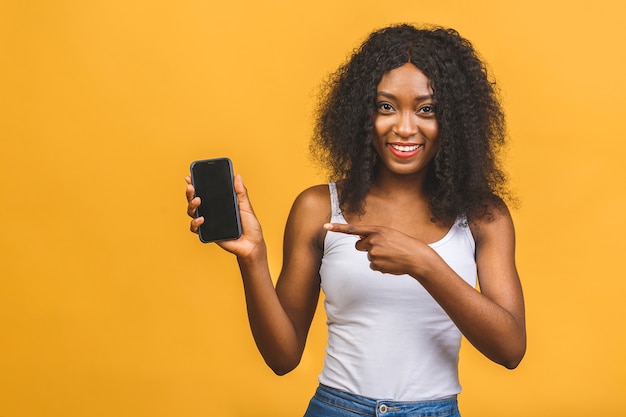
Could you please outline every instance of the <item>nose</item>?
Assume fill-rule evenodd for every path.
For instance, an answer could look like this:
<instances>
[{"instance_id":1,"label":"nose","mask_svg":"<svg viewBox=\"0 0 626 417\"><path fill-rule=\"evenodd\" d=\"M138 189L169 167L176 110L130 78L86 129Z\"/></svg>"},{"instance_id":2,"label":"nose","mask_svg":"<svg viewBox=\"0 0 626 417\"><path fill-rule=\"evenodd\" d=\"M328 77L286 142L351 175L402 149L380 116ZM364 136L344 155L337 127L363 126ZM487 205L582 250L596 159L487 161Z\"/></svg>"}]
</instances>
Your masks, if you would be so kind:
<instances>
[{"instance_id":1,"label":"nose","mask_svg":"<svg viewBox=\"0 0 626 417\"><path fill-rule=\"evenodd\" d=\"M396 123L395 129L395 133L399 136L405 138L411 137L417 133L417 116L414 112L410 111L404 111L399 113Z\"/></svg>"}]
</instances>

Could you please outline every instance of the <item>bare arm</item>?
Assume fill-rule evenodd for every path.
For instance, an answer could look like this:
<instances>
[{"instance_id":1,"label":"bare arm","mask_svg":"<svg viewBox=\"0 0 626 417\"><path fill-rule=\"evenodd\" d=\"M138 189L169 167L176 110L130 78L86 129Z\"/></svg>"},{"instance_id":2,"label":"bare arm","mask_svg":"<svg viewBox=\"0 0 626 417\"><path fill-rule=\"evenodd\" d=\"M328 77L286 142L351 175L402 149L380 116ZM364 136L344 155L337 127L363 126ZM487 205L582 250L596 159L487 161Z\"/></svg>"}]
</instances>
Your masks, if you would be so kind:
<instances>
[{"instance_id":1,"label":"bare arm","mask_svg":"<svg viewBox=\"0 0 626 417\"><path fill-rule=\"evenodd\" d=\"M476 324L476 328L468 329L468 340L489 358L512 370L519 364L526 352L526 333L524 300L522 288L515 262L515 232L513 222L508 210L504 207L503 211L496 211L496 219L491 222L484 222L473 229L477 245L476 249L478 276L481 294L484 298L488 308L492 309L492 315L483 322L484 330L488 334L481 336L475 336L483 330L480 324Z\"/></svg>"},{"instance_id":2,"label":"bare arm","mask_svg":"<svg viewBox=\"0 0 626 417\"><path fill-rule=\"evenodd\" d=\"M398 231L378 226L325 225L327 229L361 236L356 249L367 251L372 269L395 274L408 274L416 278L442 307L469 341L488 358L510 369L515 368L525 354L526 338L523 295L514 260L515 240L512 220L506 208L495 210L495 217L491 222L484 221L472 228L476 239L476 258L481 292L477 291L457 275L434 250L427 245Z\"/></svg>"},{"instance_id":3,"label":"bare arm","mask_svg":"<svg viewBox=\"0 0 626 417\"><path fill-rule=\"evenodd\" d=\"M526 342L525 316L523 294L515 263L515 234L512 220L508 211L497 209L495 213L495 219L489 222L485 221L472 228L476 241L476 258L480 293L457 277L455 273L437 256L433 259L433 269L422 274L420 281L442 306L469 341L488 358L510 369L516 368L525 354Z\"/></svg>"},{"instance_id":4,"label":"bare arm","mask_svg":"<svg viewBox=\"0 0 626 417\"><path fill-rule=\"evenodd\" d=\"M282 375L294 369L300 361L319 296L319 265L321 261L320 243L324 232L321 225L328 219L329 204L327 187L324 195L324 187L316 187L303 192L295 201L288 219L285 234L283 267L275 289L270 275L267 257L267 251L260 226L249 201L247 192L239 175L234 182L239 202L243 234L239 240L220 242L220 246L237 256L243 281L250 326L257 346L265 361L275 373ZM193 187L188 185L187 193L188 203L188 213L192 216L199 203L199 199L193 197ZM192 219L191 230L196 232L203 219Z\"/></svg>"}]
</instances>

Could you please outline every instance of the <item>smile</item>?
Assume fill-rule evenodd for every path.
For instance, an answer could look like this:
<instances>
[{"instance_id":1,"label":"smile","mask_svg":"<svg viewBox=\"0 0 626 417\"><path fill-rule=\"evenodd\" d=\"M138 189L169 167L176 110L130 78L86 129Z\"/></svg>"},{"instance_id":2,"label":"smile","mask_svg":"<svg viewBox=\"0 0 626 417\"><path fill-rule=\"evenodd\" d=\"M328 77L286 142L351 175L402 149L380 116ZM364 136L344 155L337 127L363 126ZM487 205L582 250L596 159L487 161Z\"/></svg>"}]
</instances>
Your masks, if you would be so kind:
<instances>
[{"instance_id":1,"label":"smile","mask_svg":"<svg viewBox=\"0 0 626 417\"><path fill-rule=\"evenodd\" d=\"M388 143L389 148L392 154L398 158L405 159L411 158L419 153L423 148L424 144L409 144L405 145L397 143Z\"/></svg>"},{"instance_id":2,"label":"smile","mask_svg":"<svg viewBox=\"0 0 626 417\"><path fill-rule=\"evenodd\" d=\"M406 146L394 144L390 144L391 147L397 151L402 152L411 152L415 151L423 145L406 145Z\"/></svg>"}]
</instances>

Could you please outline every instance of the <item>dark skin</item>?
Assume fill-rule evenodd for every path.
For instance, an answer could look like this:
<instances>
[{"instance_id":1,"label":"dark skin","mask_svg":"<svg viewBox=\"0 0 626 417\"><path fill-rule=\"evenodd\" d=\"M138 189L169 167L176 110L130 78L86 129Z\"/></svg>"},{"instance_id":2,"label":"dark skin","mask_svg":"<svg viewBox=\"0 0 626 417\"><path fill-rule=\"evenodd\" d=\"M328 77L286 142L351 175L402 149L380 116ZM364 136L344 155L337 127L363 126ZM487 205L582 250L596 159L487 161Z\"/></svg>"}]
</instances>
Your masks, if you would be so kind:
<instances>
[{"instance_id":1,"label":"dark skin","mask_svg":"<svg viewBox=\"0 0 626 417\"><path fill-rule=\"evenodd\" d=\"M470 226L476 242L476 259L480 292L460 278L429 245L445 236L451 225L433 222L425 187L426 172L438 147L438 128L428 79L412 63L385 73L378 87L379 95L374 123L376 136L374 145L378 158L374 182L365 200L364 215L344 214L349 224L330 224L330 199L327 184L308 188L296 198L287 221L284 238L283 264L275 289L269 271L266 248L261 229L240 176L234 180L239 202L243 233L240 239L218 243L221 247L237 256L243 280L251 329L258 347L267 364L278 374L284 374L295 368L300 361L319 296L320 286L319 268L322 260L324 235L328 231L359 235L356 250L367 251L371 269L391 274L406 274L418 280L447 313L467 339L488 358L508 368L516 368L525 353L526 341L523 295L515 264L515 235L512 219L504 204L492 208L493 218L474 221ZM187 176L188 215L192 216L191 231L196 233L204 218L193 218L196 209L200 203Z\"/></svg>"},{"instance_id":2,"label":"dark skin","mask_svg":"<svg viewBox=\"0 0 626 417\"><path fill-rule=\"evenodd\" d=\"M323 227L330 217L330 200L327 186L312 187L301 194L294 203L288 219L285 232L283 266L275 289L270 275L267 258L267 252L260 226L252 208L241 177L236 176L235 187L239 201L243 233L239 240L218 242L221 247L237 256L243 280L250 325L257 347L268 365L275 373L282 375L294 369L300 361L312 319L318 302L320 287L319 267L321 263L323 238L325 234ZM188 213L191 217L200 203L187 176ZM204 220L200 217L191 221L191 231L195 233Z\"/></svg>"}]
</instances>

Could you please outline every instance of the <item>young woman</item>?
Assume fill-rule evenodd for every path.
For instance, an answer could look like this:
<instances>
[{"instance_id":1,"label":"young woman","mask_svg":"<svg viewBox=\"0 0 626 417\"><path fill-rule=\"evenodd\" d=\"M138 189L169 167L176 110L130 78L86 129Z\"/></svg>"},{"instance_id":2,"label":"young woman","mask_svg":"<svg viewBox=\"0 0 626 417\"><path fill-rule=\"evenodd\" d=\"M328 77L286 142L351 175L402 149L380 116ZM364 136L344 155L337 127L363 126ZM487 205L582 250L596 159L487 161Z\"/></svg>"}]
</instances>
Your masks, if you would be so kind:
<instances>
[{"instance_id":1,"label":"young woman","mask_svg":"<svg viewBox=\"0 0 626 417\"><path fill-rule=\"evenodd\" d=\"M470 43L452 29L396 25L376 31L331 78L322 97L312 151L322 161L328 163L335 182L306 189L296 198L286 224L283 266L275 288L271 282L264 239L240 176L235 179L244 233L239 240L219 242L221 247L237 256L243 280L251 330L263 358L275 373L283 375L299 365L321 288L324 292L329 334L324 367L319 378L320 384L305 416L402 415L458 415L456 396L460 391L457 368L461 334L488 358L512 370L519 364L526 350L526 339L523 295L515 264L513 222L504 201L507 197L505 178L498 165L498 151L505 141L504 117L493 85ZM194 217L200 203L188 178L186 196L193 233L205 219Z\"/></svg>"}]
</instances>

